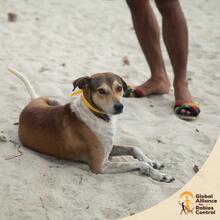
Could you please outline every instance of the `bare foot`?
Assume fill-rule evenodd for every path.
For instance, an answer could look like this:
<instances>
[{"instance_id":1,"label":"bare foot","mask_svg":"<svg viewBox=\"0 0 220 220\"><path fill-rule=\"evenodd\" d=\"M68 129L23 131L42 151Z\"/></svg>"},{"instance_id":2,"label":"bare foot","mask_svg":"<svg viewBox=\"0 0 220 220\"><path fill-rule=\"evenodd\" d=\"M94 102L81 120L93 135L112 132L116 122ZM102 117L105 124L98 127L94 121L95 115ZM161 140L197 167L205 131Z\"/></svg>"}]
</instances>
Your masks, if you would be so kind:
<instances>
[{"instance_id":1,"label":"bare foot","mask_svg":"<svg viewBox=\"0 0 220 220\"><path fill-rule=\"evenodd\" d=\"M165 94L169 92L170 87L170 83L168 79L168 78L155 79L151 78L141 85L136 87L135 90L136 95L139 97L143 97L148 96L152 94Z\"/></svg>"}]
</instances>

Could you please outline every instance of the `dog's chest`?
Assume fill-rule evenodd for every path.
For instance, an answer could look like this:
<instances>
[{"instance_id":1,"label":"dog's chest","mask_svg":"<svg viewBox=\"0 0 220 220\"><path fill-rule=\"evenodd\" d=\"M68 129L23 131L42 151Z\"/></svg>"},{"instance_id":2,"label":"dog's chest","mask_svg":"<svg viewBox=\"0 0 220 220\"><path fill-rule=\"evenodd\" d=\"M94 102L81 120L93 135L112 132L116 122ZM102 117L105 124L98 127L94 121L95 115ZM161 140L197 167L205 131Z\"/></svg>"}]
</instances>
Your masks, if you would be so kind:
<instances>
[{"instance_id":1,"label":"dog's chest","mask_svg":"<svg viewBox=\"0 0 220 220\"><path fill-rule=\"evenodd\" d=\"M80 97L73 101L71 105L71 110L76 114L78 118L82 121L91 129L102 144L104 149L104 154L105 160L107 160L113 146L113 142L115 126L115 121L116 120L112 119L108 122L104 121L104 120L97 117L88 109L82 101Z\"/></svg>"}]
</instances>

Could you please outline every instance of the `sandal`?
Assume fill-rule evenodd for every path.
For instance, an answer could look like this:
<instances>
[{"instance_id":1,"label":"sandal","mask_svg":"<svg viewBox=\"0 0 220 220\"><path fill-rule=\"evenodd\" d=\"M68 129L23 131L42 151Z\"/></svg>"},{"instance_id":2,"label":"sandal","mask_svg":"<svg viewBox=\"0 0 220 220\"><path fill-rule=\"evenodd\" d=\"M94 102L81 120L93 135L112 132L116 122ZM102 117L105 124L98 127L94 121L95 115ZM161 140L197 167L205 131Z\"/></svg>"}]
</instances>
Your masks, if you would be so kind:
<instances>
[{"instance_id":1,"label":"sandal","mask_svg":"<svg viewBox=\"0 0 220 220\"><path fill-rule=\"evenodd\" d=\"M175 114L180 118L186 120L193 120L197 118L200 112L200 108L199 107L196 103L192 102L177 101L174 107ZM180 111L183 110L190 112L190 114L184 113Z\"/></svg>"},{"instance_id":2,"label":"sandal","mask_svg":"<svg viewBox=\"0 0 220 220\"><path fill-rule=\"evenodd\" d=\"M123 96L124 97L128 98L131 97L137 97L135 98L140 97L144 97L144 94L141 93L144 93L140 90L135 88L135 86L133 86L129 85L126 91Z\"/></svg>"},{"instance_id":3,"label":"sandal","mask_svg":"<svg viewBox=\"0 0 220 220\"><path fill-rule=\"evenodd\" d=\"M129 98L130 97L135 97L135 92L133 91L135 91L133 86L129 85L128 86L128 87L126 91L124 92L123 97Z\"/></svg>"}]
</instances>

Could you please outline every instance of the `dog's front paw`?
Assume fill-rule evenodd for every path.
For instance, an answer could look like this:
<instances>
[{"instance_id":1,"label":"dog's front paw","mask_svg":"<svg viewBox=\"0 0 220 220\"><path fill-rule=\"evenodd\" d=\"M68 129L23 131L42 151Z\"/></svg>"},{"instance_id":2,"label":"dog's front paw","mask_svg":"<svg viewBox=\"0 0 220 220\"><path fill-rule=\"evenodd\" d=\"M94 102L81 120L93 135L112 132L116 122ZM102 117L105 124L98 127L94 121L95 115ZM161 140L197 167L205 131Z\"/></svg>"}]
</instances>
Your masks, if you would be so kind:
<instances>
[{"instance_id":1,"label":"dog's front paw","mask_svg":"<svg viewBox=\"0 0 220 220\"><path fill-rule=\"evenodd\" d=\"M152 160L148 162L150 166L151 165L154 169L160 169L164 168L164 164L163 164L156 160Z\"/></svg>"},{"instance_id":2,"label":"dog's front paw","mask_svg":"<svg viewBox=\"0 0 220 220\"><path fill-rule=\"evenodd\" d=\"M151 177L153 179L160 182L164 182L169 183L175 180L175 178L169 175L162 173L157 170L153 168L148 164L146 164L145 167L142 167L141 172L146 175Z\"/></svg>"},{"instance_id":3,"label":"dog's front paw","mask_svg":"<svg viewBox=\"0 0 220 220\"><path fill-rule=\"evenodd\" d=\"M174 181L175 179L175 178L169 175L163 174L162 173L162 178L161 176L160 182L164 182L169 183Z\"/></svg>"},{"instance_id":4,"label":"dog's front paw","mask_svg":"<svg viewBox=\"0 0 220 220\"><path fill-rule=\"evenodd\" d=\"M169 183L174 181L175 179L175 178L169 175L162 173L158 172L160 171L154 170L155 171L151 172L151 175L150 175L153 179L157 181Z\"/></svg>"}]
</instances>

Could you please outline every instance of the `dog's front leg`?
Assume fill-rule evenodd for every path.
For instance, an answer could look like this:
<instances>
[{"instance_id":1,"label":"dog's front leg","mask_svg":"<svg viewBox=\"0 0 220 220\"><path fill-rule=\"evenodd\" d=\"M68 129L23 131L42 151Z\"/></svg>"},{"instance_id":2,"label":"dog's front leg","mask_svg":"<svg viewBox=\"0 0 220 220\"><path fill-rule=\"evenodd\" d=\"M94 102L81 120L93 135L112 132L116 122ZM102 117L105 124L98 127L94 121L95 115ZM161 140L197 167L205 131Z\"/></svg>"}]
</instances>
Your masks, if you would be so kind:
<instances>
[{"instance_id":1,"label":"dog's front leg","mask_svg":"<svg viewBox=\"0 0 220 220\"><path fill-rule=\"evenodd\" d=\"M129 155L132 156L140 161L143 161L147 163L152 166L152 167L156 169L160 169L164 167L164 165L160 163L160 162L156 160L152 160L145 155L140 148L136 147L122 146L114 145L110 155L111 156Z\"/></svg>"},{"instance_id":2,"label":"dog's front leg","mask_svg":"<svg viewBox=\"0 0 220 220\"><path fill-rule=\"evenodd\" d=\"M143 162L144 161L130 162L113 162L107 161L103 166L101 170L101 173L121 173L128 172L132 171L139 170L144 174L151 177L153 179L157 181L166 182L171 182L175 179L174 178L168 175L162 173L155 169L147 163Z\"/></svg>"}]
</instances>

